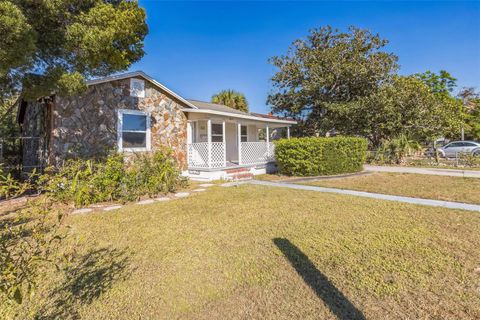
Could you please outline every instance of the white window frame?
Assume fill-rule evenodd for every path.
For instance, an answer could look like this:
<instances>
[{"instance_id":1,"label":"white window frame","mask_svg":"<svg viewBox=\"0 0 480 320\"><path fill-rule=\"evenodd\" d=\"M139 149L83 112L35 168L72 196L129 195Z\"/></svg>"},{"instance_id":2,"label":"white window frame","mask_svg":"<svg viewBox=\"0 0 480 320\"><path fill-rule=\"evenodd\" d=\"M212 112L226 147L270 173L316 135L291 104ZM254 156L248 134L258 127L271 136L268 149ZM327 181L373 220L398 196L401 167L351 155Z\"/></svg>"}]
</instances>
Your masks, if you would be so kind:
<instances>
[{"instance_id":1,"label":"white window frame","mask_svg":"<svg viewBox=\"0 0 480 320\"><path fill-rule=\"evenodd\" d=\"M219 142L223 142L224 138L223 137L223 130L222 133L218 134L214 134L213 131L213 125L217 125L222 126L222 123L214 122L212 122L212 134L211 132L212 141L213 143L213 137L222 137L222 140Z\"/></svg>"},{"instance_id":2,"label":"white window frame","mask_svg":"<svg viewBox=\"0 0 480 320\"><path fill-rule=\"evenodd\" d=\"M130 96L135 97L141 98L145 98L145 81L140 79L134 78L130 78ZM141 85L143 89L139 91L133 89L135 83L141 84Z\"/></svg>"},{"instance_id":3,"label":"white window frame","mask_svg":"<svg viewBox=\"0 0 480 320\"><path fill-rule=\"evenodd\" d=\"M151 131L150 114L146 112L137 110L122 109L118 109L117 114L117 134L118 152L132 152L151 151ZM122 131L123 123L123 114L138 115L146 116L146 147L132 148L123 148L123 129ZM144 132L142 131L134 131L137 132Z\"/></svg>"},{"instance_id":4,"label":"white window frame","mask_svg":"<svg viewBox=\"0 0 480 320\"><path fill-rule=\"evenodd\" d=\"M240 129L241 136L240 138L241 142L248 142L248 125L241 125L241 131ZM246 134L243 134L242 131L243 128L247 128L244 130L246 130ZM245 138L245 141L242 140L242 138Z\"/></svg>"}]
</instances>

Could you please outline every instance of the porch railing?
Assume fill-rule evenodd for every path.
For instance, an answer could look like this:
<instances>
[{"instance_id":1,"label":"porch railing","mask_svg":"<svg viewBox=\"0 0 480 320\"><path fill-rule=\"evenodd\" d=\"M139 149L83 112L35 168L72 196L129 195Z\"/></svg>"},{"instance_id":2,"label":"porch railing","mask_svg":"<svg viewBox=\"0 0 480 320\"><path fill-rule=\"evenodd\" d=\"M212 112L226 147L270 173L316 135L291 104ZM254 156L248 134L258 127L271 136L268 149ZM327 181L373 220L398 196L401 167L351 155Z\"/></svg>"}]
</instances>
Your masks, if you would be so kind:
<instances>
[{"instance_id":1,"label":"porch railing","mask_svg":"<svg viewBox=\"0 0 480 320\"><path fill-rule=\"evenodd\" d=\"M275 161L274 154L274 144L271 142L241 142L240 147L240 164L261 164L269 162Z\"/></svg>"},{"instance_id":2,"label":"porch railing","mask_svg":"<svg viewBox=\"0 0 480 320\"><path fill-rule=\"evenodd\" d=\"M190 167L207 168L217 168L225 166L225 144L221 142L213 142L209 144L208 142L200 142L198 143L192 143L188 145L188 163Z\"/></svg>"},{"instance_id":3,"label":"porch railing","mask_svg":"<svg viewBox=\"0 0 480 320\"><path fill-rule=\"evenodd\" d=\"M194 168L219 168L227 166L226 153L226 147L225 143L219 142L213 142L209 145L208 141L188 144L188 166ZM262 164L275 161L274 154L274 144L271 142L241 142L238 150L239 154L238 164L241 165L258 164Z\"/></svg>"}]
</instances>

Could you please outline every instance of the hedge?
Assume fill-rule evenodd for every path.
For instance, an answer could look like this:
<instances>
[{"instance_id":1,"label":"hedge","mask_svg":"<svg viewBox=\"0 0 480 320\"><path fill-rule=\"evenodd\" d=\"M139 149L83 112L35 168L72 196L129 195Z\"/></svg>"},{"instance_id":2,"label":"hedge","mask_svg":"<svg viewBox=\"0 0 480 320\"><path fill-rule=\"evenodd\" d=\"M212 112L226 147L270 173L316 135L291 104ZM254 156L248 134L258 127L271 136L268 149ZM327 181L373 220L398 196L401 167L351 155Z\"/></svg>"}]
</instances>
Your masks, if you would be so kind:
<instances>
[{"instance_id":1,"label":"hedge","mask_svg":"<svg viewBox=\"0 0 480 320\"><path fill-rule=\"evenodd\" d=\"M309 137L303 138L282 139L275 142L275 154L276 160L280 173L291 176L306 176L329 175L357 172L362 170L366 158L367 144L367 140L362 138L352 137L334 137L330 138Z\"/></svg>"}]
</instances>

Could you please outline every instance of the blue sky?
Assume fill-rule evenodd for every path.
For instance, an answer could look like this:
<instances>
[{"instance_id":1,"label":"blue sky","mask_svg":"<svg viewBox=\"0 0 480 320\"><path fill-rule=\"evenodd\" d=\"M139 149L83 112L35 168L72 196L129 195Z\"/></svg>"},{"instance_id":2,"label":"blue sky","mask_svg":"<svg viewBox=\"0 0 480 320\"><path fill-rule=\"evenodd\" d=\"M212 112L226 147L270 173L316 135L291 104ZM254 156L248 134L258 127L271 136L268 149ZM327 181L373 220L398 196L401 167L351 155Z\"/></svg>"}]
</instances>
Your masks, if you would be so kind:
<instances>
[{"instance_id":1,"label":"blue sky","mask_svg":"<svg viewBox=\"0 0 480 320\"><path fill-rule=\"evenodd\" d=\"M190 2L179 1L173 2L140 0L140 5L145 8L150 32L145 41L146 56L139 62L133 65L129 70L142 70L184 97L210 101L211 95L222 89L230 88L243 92L249 101L251 112L270 112L265 100L271 87L269 80L276 70L267 61L269 57L284 54L293 40L307 36L309 29L329 24L344 30L351 25L368 29L391 41L385 50L398 54L401 74L409 74L428 70L437 71L445 69L458 79L459 86L474 86L480 89L480 2L445 1L399 2L378 1L374 2L283 2L266 1L248 2L244 1Z\"/></svg>"}]
</instances>

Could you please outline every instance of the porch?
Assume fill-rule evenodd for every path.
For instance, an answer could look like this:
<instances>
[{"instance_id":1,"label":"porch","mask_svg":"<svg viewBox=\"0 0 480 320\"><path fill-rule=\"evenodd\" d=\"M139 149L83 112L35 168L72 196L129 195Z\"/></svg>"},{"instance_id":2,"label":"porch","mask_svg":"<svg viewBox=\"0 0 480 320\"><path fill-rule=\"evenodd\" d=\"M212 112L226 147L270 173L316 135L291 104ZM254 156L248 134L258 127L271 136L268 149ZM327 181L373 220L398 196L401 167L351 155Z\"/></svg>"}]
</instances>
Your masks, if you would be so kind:
<instances>
[{"instance_id":1,"label":"porch","mask_svg":"<svg viewBox=\"0 0 480 320\"><path fill-rule=\"evenodd\" d=\"M275 161L273 140L281 138L290 138L290 125L271 123L256 123L252 121L243 121L228 119L212 119L202 119L190 120L187 127L188 141L188 170L229 169L267 164Z\"/></svg>"}]
</instances>

